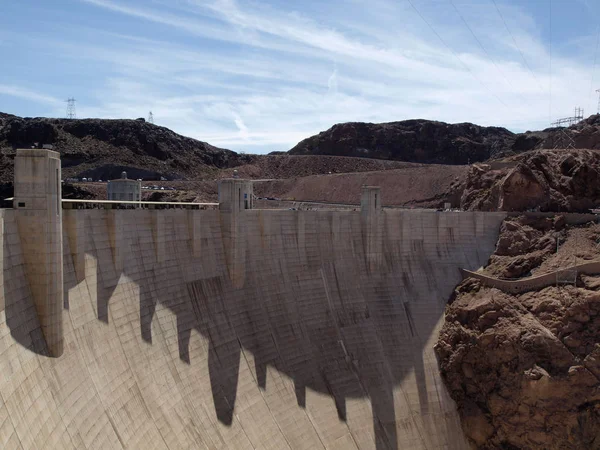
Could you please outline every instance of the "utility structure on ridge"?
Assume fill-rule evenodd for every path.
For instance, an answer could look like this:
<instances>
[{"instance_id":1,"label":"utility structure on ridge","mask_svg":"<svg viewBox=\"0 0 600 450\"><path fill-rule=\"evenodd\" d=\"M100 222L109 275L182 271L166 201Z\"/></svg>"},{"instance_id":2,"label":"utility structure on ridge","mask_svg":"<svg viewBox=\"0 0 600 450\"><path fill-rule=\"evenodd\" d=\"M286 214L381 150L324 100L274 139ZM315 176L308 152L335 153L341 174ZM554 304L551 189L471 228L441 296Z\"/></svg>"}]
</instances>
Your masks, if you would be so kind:
<instances>
[{"instance_id":1,"label":"utility structure on ridge","mask_svg":"<svg viewBox=\"0 0 600 450\"><path fill-rule=\"evenodd\" d=\"M148 120L147 121L152 124L154 124L154 117L152 111L149 111L148 118Z\"/></svg>"},{"instance_id":2,"label":"utility structure on ridge","mask_svg":"<svg viewBox=\"0 0 600 450\"><path fill-rule=\"evenodd\" d=\"M67 104L66 117L69 119L75 119L76 117L75 100L76 99L71 97L66 100Z\"/></svg>"},{"instance_id":3,"label":"utility structure on ridge","mask_svg":"<svg viewBox=\"0 0 600 450\"><path fill-rule=\"evenodd\" d=\"M562 118L557 120L550 125L553 127L564 127L564 126L568 127L579 122L583 120L584 116L584 112L583 108L576 107L574 111L574 115L570 117Z\"/></svg>"},{"instance_id":4,"label":"utility structure on ridge","mask_svg":"<svg viewBox=\"0 0 600 450\"><path fill-rule=\"evenodd\" d=\"M598 106L597 113L600 114L600 89L597 89L596 92L597 93L599 94L598 102Z\"/></svg>"}]
</instances>

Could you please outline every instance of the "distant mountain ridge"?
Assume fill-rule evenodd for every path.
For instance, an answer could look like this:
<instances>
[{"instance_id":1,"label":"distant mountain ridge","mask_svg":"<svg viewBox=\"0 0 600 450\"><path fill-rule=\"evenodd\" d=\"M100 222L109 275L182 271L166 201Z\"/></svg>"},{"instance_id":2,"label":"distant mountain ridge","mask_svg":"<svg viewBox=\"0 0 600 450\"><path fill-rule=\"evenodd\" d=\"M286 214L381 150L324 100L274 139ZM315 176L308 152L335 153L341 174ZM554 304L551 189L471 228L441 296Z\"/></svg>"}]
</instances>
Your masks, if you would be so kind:
<instances>
[{"instance_id":1,"label":"distant mountain ridge","mask_svg":"<svg viewBox=\"0 0 600 450\"><path fill-rule=\"evenodd\" d=\"M207 143L180 135L166 128L149 123L142 119L79 119L23 118L0 112L0 183L12 182L13 162L16 148L48 144L61 154L64 177L91 177L95 179L117 178L124 169L131 178L151 179L196 180L210 178L221 170L250 164L255 166L266 157L259 155L247 155L216 147ZM291 155L321 155L344 156L433 164L467 164L519 154L530 150L574 147L593 149L600 149L600 115L594 115L574 126L562 129L550 128L544 130L517 134L500 127L484 127L468 123L453 124L419 119L377 124L354 122L337 124L325 131L303 140L288 152L276 152ZM294 168L291 160L287 172ZM269 160L270 167L276 162Z\"/></svg>"},{"instance_id":2,"label":"distant mountain ridge","mask_svg":"<svg viewBox=\"0 0 600 450\"><path fill-rule=\"evenodd\" d=\"M0 182L12 182L12 163L16 149L48 144L61 154L64 176L90 176L96 179L106 179L117 178L122 170L127 170L130 177L181 179L193 179L212 171L235 166L247 162L248 157L226 149L219 148L198 140L182 136L166 128L149 123L142 119L77 119L23 118L0 112Z\"/></svg>"},{"instance_id":3,"label":"distant mountain ridge","mask_svg":"<svg viewBox=\"0 0 600 450\"><path fill-rule=\"evenodd\" d=\"M377 124L373 123L353 122L337 124L327 130L303 140L288 152L293 155L322 155L355 156L423 163L450 164L466 164L499 158L537 149L569 148L567 147L594 149L600 148L600 115L594 115L581 122L568 128L549 128L545 130L516 134L502 127L485 127L469 123L450 124L441 122L419 119Z\"/></svg>"},{"instance_id":4,"label":"distant mountain ridge","mask_svg":"<svg viewBox=\"0 0 600 450\"><path fill-rule=\"evenodd\" d=\"M389 159L423 163L450 164L467 164L471 162L482 161L494 156L494 148L508 148L514 141L515 135L505 128L493 127L483 127L468 123L455 124L417 119L413 120L375 124L371 123L353 122L338 124L327 130L302 141L288 152L297 155L318 154L344 156L357 156L382 159Z\"/></svg>"}]
</instances>

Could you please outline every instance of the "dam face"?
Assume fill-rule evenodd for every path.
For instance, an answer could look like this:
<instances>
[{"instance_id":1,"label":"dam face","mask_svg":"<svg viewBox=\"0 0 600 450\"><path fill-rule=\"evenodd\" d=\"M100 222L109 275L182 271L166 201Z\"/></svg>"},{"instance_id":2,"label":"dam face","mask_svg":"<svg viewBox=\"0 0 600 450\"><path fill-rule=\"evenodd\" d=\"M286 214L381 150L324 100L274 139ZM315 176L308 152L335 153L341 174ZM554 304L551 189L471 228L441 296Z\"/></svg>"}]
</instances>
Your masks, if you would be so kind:
<instances>
[{"instance_id":1,"label":"dam face","mask_svg":"<svg viewBox=\"0 0 600 450\"><path fill-rule=\"evenodd\" d=\"M459 268L476 269L485 263L494 249L503 213L448 213L387 210L369 204L361 211L286 211L225 208L218 210L64 210L62 219L63 273L62 336L60 357L51 352L41 324L28 271L27 236L19 233L18 210L0 210L0 238L2 242L0 295L0 448L7 449L383 449L467 449L456 409L441 380L433 351L447 299L461 278Z\"/></svg>"}]
</instances>

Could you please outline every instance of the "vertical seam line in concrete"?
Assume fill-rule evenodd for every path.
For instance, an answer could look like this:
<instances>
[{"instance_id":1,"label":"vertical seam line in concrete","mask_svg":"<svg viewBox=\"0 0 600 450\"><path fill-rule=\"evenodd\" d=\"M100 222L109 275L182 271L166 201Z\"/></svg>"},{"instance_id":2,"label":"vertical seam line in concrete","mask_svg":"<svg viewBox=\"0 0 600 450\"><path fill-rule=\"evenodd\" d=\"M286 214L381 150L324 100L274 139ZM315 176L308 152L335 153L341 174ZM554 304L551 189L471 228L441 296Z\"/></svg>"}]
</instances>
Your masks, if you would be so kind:
<instances>
[{"instance_id":1,"label":"vertical seam line in concrete","mask_svg":"<svg viewBox=\"0 0 600 450\"><path fill-rule=\"evenodd\" d=\"M283 438L286 442L288 448L292 448L288 440L275 417L273 414L269 405L265 398L261 388L258 387L258 383L254 375L251 370L250 373L251 373L257 388L272 418ZM242 346L240 341L238 339L238 343L240 344L241 353L243 356L247 367L250 368L245 352Z\"/></svg>"}]
</instances>

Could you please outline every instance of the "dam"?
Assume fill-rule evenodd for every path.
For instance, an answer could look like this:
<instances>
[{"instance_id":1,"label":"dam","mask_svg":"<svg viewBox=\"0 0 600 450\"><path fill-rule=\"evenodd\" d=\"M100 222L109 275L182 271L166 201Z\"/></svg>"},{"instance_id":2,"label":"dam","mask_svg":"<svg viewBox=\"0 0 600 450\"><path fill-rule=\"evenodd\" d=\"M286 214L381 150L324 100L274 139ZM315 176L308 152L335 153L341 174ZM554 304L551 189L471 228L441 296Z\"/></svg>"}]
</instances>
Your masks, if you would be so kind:
<instances>
[{"instance_id":1,"label":"dam","mask_svg":"<svg viewBox=\"0 0 600 450\"><path fill-rule=\"evenodd\" d=\"M461 279L460 269L475 270L486 263L495 246L504 213L414 211L382 208L378 188L364 187L360 211L305 211L252 209L252 183L237 179L221 181L218 209L111 209L107 207L63 209L60 200L60 159L55 151L19 150L15 164L15 208L0 210L1 265L0 284L0 449L467 449L455 405L442 382L433 350L441 325L447 299Z\"/></svg>"}]
</instances>

